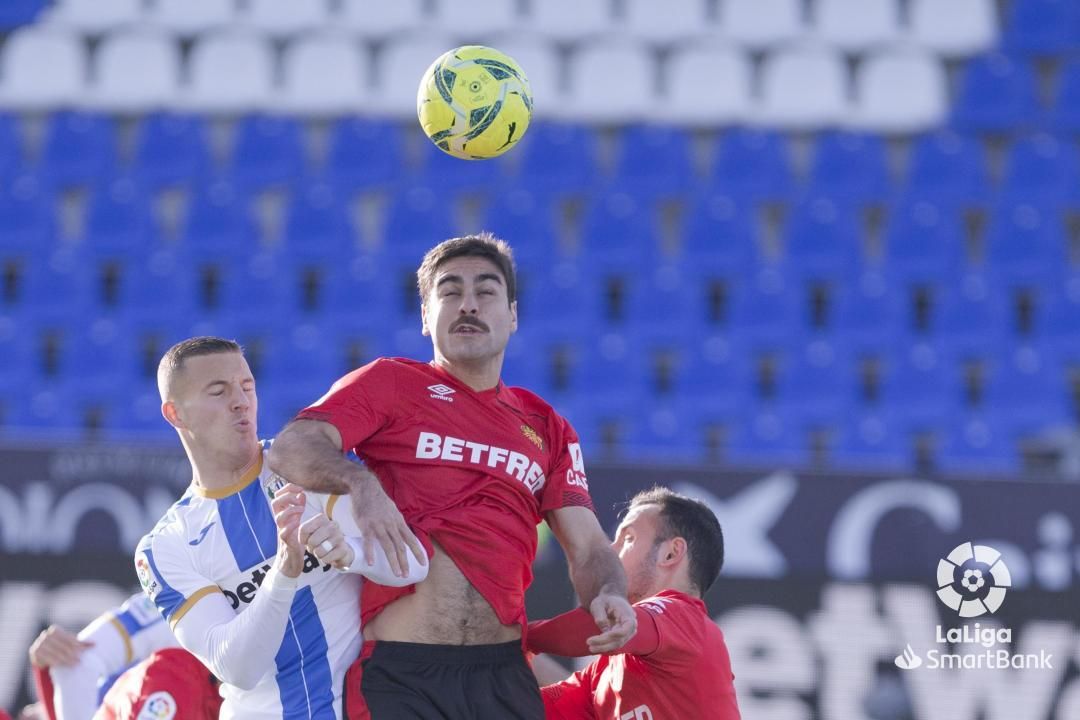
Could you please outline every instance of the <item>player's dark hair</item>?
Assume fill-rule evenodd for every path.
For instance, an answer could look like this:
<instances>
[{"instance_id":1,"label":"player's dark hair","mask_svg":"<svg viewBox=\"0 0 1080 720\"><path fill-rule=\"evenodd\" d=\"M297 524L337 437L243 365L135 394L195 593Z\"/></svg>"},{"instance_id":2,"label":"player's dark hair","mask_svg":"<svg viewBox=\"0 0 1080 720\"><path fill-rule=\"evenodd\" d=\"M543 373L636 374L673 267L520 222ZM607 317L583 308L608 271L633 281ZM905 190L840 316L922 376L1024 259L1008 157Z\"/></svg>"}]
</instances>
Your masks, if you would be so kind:
<instances>
[{"instance_id":1,"label":"player's dark hair","mask_svg":"<svg viewBox=\"0 0 1080 720\"><path fill-rule=\"evenodd\" d=\"M164 401L167 388L172 377L182 368L186 360L193 357L224 353L243 353L243 349L240 344L233 340L210 336L200 336L187 339L175 344L166 351L159 362L157 377L159 390Z\"/></svg>"},{"instance_id":2,"label":"player's dark hair","mask_svg":"<svg viewBox=\"0 0 1080 720\"><path fill-rule=\"evenodd\" d=\"M417 284L422 303L426 300L433 287L437 270L444 263L457 257L480 257L489 260L497 267L503 276L506 286L508 302L513 303L516 299L516 271L512 250L507 243L487 231L478 234L449 239L440 243L426 253L417 272Z\"/></svg>"},{"instance_id":3,"label":"player's dark hair","mask_svg":"<svg viewBox=\"0 0 1080 720\"><path fill-rule=\"evenodd\" d=\"M722 568L724 557L724 541L721 526L714 513L702 502L659 486L635 494L630 502L629 508L645 505L659 505L661 524L657 532L656 542L658 543L681 536L687 543L689 560L689 578L702 597L714 583Z\"/></svg>"}]
</instances>

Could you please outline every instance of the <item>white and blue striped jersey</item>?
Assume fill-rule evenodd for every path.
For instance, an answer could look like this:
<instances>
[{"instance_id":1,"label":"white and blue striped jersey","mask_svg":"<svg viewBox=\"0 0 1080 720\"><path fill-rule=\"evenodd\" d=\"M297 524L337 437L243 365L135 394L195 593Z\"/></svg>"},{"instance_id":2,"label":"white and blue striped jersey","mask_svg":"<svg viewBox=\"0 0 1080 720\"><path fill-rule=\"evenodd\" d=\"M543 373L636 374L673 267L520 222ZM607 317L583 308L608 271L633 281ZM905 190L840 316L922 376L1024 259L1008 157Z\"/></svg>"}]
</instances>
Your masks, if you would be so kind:
<instances>
[{"instance_id":1,"label":"white and blue striped jersey","mask_svg":"<svg viewBox=\"0 0 1080 720\"><path fill-rule=\"evenodd\" d=\"M247 476L234 486L213 492L191 487L141 542L136 555L136 568L143 588L172 629L198 601L214 593L222 593L237 614L246 610L273 565L277 549L277 531L269 500L282 481L262 462L270 443L264 441L260 460ZM341 696L345 671L358 654L361 641L359 629L359 593L361 577L323 565L309 552L292 603L286 630L278 644L272 667L250 691L226 683L221 686L224 702L220 718L297 718L335 720L341 717ZM341 523L346 534L356 534L346 500L339 519L332 514L338 497L308 493L305 519L321 511Z\"/></svg>"}]
</instances>

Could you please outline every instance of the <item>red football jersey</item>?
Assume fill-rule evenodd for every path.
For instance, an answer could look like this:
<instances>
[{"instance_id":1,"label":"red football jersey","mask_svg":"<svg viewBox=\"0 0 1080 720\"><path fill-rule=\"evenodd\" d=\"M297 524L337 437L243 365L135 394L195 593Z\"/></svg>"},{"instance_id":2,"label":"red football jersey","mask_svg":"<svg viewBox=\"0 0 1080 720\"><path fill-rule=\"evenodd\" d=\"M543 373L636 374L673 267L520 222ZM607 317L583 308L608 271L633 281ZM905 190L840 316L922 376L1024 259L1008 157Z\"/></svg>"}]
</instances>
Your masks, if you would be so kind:
<instances>
[{"instance_id":1,"label":"red football jersey","mask_svg":"<svg viewBox=\"0 0 1080 720\"><path fill-rule=\"evenodd\" d=\"M740 716L736 700L729 654L721 631L708 615L705 604L701 600L673 590L666 590L635 604L641 636L648 638L649 654L622 653L603 656L565 681L542 689L547 717L552 720L584 720L590 718L621 720L739 720ZM530 645L535 637L530 632Z\"/></svg>"},{"instance_id":2,"label":"red football jersey","mask_svg":"<svg viewBox=\"0 0 1080 720\"><path fill-rule=\"evenodd\" d=\"M352 449L379 478L386 491L421 540L435 539L492 607L503 624L525 623L524 596L532 578L531 566L537 550L537 526L545 512L568 506L592 507L578 438L570 425L535 394L502 384L479 393L434 364L396 358L381 358L345 376L321 399L298 416L332 423L340 433L346 450ZM365 622L412 588L389 588L366 581L362 595L362 615Z\"/></svg>"},{"instance_id":3,"label":"red football jersey","mask_svg":"<svg viewBox=\"0 0 1080 720\"><path fill-rule=\"evenodd\" d=\"M170 648L157 651L122 674L108 691L93 720L135 720L145 718L157 720L217 720L222 702L217 681L204 665L192 654L179 648Z\"/></svg>"}]
</instances>

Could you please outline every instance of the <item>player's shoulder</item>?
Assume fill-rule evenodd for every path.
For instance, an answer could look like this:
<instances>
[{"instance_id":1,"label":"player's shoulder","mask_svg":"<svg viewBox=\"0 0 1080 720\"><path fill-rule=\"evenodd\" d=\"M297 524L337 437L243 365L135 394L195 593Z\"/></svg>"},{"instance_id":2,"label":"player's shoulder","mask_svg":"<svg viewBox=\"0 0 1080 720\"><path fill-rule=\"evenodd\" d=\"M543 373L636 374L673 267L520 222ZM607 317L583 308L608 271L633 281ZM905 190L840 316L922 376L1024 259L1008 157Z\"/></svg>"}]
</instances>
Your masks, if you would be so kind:
<instances>
[{"instance_id":1,"label":"player's shoulder","mask_svg":"<svg viewBox=\"0 0 1080 720\"><path fill-rule=\"evenodd\" d=\"M212 503L208 504L205 499L194 493L190 487L180 499L175 502L162 516L150 532L144 535L138 546L138 551L173 543L177 540L186 537L187 529L193 523L198 523L200 518L215 511Z\"/></svg>"},{"instance_id":2,"label":"player's shoulder","mask_svg":"<svg viewBox=\"0 0 1080 720\"><path fill-rule=\"evenodd\" d=\"M667 589L647 598L638 601L635 606L656 617L664 616L680 620L696 618L708 618L707 608L701 600L678 591Z\"/></svg>"},{"instance_id":3,"label":"player's shoulder","mask_svg":"<svg viewBox=\"0 0 1080 720\"><path fill-rule=\"evenodd\" d=\"M503 391L504 397L526 414L542 416L548 424L560 425L567 421L555 410L553 406L536 393L526 388L519 386L503 385Z\"/></svg>"}]
</instances>

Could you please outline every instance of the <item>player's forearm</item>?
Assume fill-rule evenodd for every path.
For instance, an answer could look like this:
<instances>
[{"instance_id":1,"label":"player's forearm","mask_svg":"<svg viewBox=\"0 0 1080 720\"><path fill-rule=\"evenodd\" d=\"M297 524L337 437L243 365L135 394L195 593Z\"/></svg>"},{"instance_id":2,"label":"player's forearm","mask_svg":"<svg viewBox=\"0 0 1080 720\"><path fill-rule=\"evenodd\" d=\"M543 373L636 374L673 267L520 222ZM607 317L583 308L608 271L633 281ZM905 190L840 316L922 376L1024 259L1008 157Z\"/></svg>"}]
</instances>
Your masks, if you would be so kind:
<instances>
[{"instance_id":1,"label":"player's forearm","mask_svg":"<svg viewBox=\"0 0 1080 720\"><path fill-rule=\"evenodd\" d=\"M569 558L571 581L583 606L588 607L599 594L608 594L626 597L627 591L627 580L622 566L614 552L605 541L603 544L594 544L581 559Z\"/></svg>"},{"instance_id":2,"label":"player's forearm","mask_svg":"<svg viewBox=\"0 0 1080 720\"><path fill-rule=\"evenodd\" d=\"M297 420L290 424L275 438L268 456L268 464L272 470L286 480L311 491L343 495L364 487L368 483L379 483L374 475L363 467L345 458L340 447L321 429L316 421Z\"/></svg>"}]
</instances>

